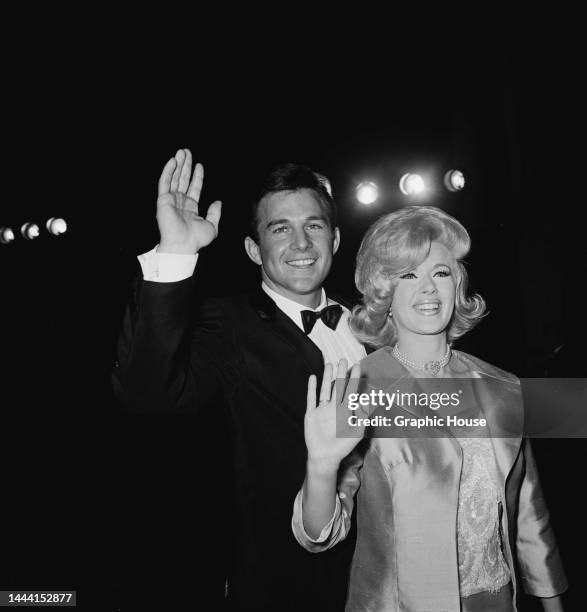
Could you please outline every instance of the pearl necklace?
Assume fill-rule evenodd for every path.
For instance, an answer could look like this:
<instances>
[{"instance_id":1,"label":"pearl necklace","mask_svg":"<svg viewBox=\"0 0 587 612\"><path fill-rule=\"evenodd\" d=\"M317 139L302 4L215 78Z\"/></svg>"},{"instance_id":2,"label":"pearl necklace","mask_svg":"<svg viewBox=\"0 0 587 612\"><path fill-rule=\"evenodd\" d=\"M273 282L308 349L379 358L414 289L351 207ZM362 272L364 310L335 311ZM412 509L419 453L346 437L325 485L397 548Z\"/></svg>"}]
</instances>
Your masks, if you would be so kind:
<instances>
[{"instance_id":1,"label":"pearl necklace","mask_svg":"<svg viewBox=\"0 0 587 612\"><path fill-rule=\"evenodd\" d=\"M399 351L397 343L393 349L393 354L398 361L404 365L436 376L438 375L442 367L446 366L450 360L451 356L451 348L447 344L447 351L443 358L439 360L433 360L422 364L418 364L411 361Z\"/></svg>"}]
</instances>

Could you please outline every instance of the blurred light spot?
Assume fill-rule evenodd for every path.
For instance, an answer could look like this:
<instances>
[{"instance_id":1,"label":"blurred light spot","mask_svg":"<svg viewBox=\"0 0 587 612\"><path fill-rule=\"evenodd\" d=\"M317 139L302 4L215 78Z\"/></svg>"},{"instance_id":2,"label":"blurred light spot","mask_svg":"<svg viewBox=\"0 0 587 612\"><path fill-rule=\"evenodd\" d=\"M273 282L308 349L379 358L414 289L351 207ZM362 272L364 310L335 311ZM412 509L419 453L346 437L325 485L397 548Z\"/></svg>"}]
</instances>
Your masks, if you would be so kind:
<instances>
[{"instance_id":1,"label":"blurred light spot","mask_svg":"<svg viewBox=\"0 0 587 612\"><path fill-rule=\"evenodd\" d=\"M422 193L426 190L426 186L423 179L421 175L413 173L405 173L401 178L399 183L399 187L402 192L406 195L417 195Z\"/></svg>"},{"instance_id":2,"label":"blurred light spot","mask_svg":"<svg viewBox=\"0 0 587 612\"><path fill-rule=\"evenodd\" d=\"M374 182L367 181L359 183L356 189L356 197L358 201L362 204L367 205L374 203L378 199L379 195L379 190L377 185Z\"/></svg>"},{"instance_id":3,"label":"blurred light spot","mask_svg":"<svg viewBox=\"0 0 587 612\"><path fill-rule=\"evenodd\" d=\"M24 238L28 240L31 240L39 236L40 231L39 226L33 223L24 223L21 228L21 233Z\"/></svg>"},{"instance_id":4,"label":"blurred light spot","mask_svg":"<svg viewBox=\"0 0 587 612\"><path fill-rule=\"evenodd\" d=\"M14 232L10 227L4 227L0 228L0 243L5 244L7 244L13 241L14 241L15 237Z\"/></svg>"},{"instance_id":5,"label":"blurred light spot","mask_svg":"<svg viewBox=\"0 0 587 612\"><path fill-rule=\"evenodd\" d=\"M67 230L67 225L64 219L52 217L47 221L46 225L48 232L56 236L65 233Z\"/></svg>"},{"instance_id":6,"label":"blurred light spot","mask_svg":"<svg viewBox=\"0 0 587 612\"><path fill-rule=\"evenodd\" d=\"M449 170L445 175L444 180L445 187L451 192L455 192L459 191L463 189L465 185L465 178L463 173L459 170Z\"/></svg>"}]
</instances>

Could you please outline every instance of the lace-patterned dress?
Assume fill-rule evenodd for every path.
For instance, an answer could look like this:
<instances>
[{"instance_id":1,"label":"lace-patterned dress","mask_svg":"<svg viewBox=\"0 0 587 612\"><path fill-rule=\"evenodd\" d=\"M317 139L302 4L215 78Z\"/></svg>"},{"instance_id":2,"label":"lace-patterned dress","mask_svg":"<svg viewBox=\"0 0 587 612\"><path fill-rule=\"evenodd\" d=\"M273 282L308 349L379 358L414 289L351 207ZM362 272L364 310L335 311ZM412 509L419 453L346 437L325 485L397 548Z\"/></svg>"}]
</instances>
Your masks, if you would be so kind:
<instances>
[{"instance_id":1,"label":"lace-patterned dress","mask_svg":"<svg viewBox=\"0 0 587 612\"><path fill-rule=\"evenodd\" d=\"M461 598L485 591L495 593L508 583L511 577L502 549L501 525L502 501L497 478L495 456L491 439L487 437L457 437L463 452L463 457L457 517L457 539L460 592Z\"/></svg>"}]
</instances>

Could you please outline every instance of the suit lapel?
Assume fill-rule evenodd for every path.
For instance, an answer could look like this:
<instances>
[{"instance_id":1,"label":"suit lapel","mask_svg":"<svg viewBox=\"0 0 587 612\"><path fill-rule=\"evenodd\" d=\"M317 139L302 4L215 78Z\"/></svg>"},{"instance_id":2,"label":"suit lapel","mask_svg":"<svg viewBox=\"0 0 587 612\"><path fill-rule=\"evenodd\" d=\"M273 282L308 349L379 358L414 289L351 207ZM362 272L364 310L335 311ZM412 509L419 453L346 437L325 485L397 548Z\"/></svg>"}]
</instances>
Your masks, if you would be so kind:
<instances>
[{"instance_id":1,"label":"suit lapel","mask_svg":"<svg viewBox=\"0 0 587 612\"><path fill-rule=\"evenodd\" d=\"M284 313L278 308L276 303L260 288L254 293L250 297L252 307L260 318L268 322L275 333L301 357L307 365L311 372L317 375L321 379L324 367L323 354L313 341Z\"/></svg>"}]
</instances>

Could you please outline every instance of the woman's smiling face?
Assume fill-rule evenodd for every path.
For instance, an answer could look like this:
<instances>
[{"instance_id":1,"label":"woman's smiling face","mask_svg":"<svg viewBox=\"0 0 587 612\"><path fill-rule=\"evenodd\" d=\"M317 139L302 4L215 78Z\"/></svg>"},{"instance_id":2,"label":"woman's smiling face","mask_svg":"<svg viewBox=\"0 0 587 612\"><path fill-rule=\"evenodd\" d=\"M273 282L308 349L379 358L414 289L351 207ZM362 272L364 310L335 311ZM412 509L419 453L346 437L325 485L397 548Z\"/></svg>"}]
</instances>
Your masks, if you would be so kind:
<instances>
[{"instance_id":1,"label":"woman's smiling face","mask_svg":"<svg viewBox=\"0 0 587 612\"><path fill-rule=\"evenodd\" d=\"M455 275L457 264L450 250L440 242L432 242L428 256L418 267L411 271L400 275L395 288L391 307L391 311L399 337L406 334L431 335L445 333L451 319L454 309L456 290L456 280Z\"/></svg>"}]
</instances>

